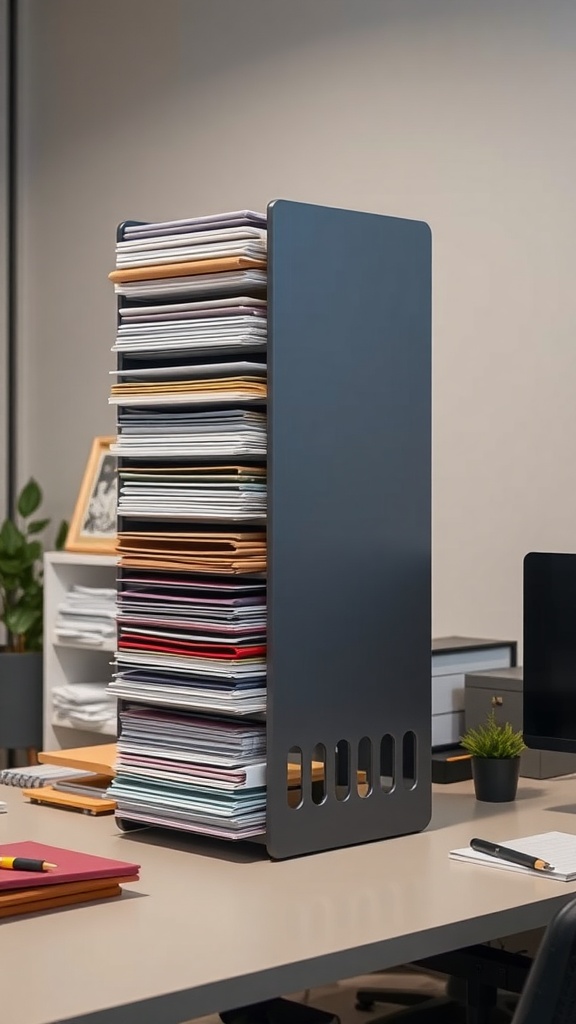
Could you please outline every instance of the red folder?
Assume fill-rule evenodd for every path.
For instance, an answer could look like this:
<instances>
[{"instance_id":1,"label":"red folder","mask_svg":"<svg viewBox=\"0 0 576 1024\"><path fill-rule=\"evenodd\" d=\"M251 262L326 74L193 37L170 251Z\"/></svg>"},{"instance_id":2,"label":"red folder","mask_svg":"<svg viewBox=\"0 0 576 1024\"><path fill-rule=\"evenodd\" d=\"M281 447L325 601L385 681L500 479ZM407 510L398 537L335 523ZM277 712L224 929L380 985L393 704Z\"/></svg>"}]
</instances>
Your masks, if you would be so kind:
<instances>
[{"instance_id":1,"label":"red folder","mask_svg":"<svg viewBox=\"0 0 576 1024\"><path fill-rule=\"evenodd\" d=\"M121 637L118 646L120 650L129 650L134 649L178 655L184 654L209 659L221 659L229 661L238 660L245 658L263 657L266 653L266 646L262 645L241 647L225 646L214 644L209 646L187 641L170 640L166 641L154 638L143 638Z\"/></svg>"},{"instance_id":2,"label":"red folder","mask_svg":"<svg viewBox=\"0 0 576 1024\"><path fill-rule=\"evenodd\" d=\"M93 879L116 878L138 875L140 865L46 845L31 841L0 845L0 856L13 857L23 857L41 860L56 864L56 869L43 872L35 872L0 869L0 892L25 888L35 888L44 885Z\"/></svg>"}]
</instances>

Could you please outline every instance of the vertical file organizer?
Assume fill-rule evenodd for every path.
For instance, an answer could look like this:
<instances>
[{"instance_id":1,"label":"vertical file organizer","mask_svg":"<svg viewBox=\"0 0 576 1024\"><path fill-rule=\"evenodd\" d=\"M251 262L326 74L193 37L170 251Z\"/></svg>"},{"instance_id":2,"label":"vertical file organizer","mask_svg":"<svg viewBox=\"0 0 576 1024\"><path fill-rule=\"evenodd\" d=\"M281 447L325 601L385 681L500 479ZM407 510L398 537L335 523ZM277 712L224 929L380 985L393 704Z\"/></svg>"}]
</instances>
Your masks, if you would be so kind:
<instances>
[{"instance_id":1,"label":"vertical file organizer","mask_svg":"<svg viewBox=\"0 0 576 1024\"><path fill-rule=\"evenodd\" d=\"M272 857L281 858L418 831L429 822L431 794L430 599L431 461L431 238L426 223L278 200L267 206L266 281L243 286L236 294L267 299L267 338L249 351L222 347L219 359L259 358L266 367L267 398L250 396L240 402L242 408L266 414L266 517L237 523L176 521L160 514L155 521L119 514L119 536L153 530L159 535L189 530L237 532L266 540L265 571L234 571L234 580L266 587L265 713L248 710L240 719L262 733L251 743L265 743L265 775L254 767L252 785L261 823L256 829ZM191 699L162 708L162 687L125 690L117 680L121 719L160 709L221 730L240 718L231 711L217 714ZM213 363L214 355L158 351L137 358L118 352L118 373L145 367ZM125 828L162 818L162 784L137 816L120 794L131 772L123 769L121 753L117 776L118 821ZM162 298L119 297L120 312L128 307L193 300L183 279L179 290ZM144 459L119 447L119 471L137 467ZM185 798L202 788L201 774L176 792ZM232 403L213 400L193 407L220 412ZM134 572L119 566L119 596ZM203 459L179 456L178 464L198 468ZM185 410L185 401L165 406L166 413ZM223 452L213 463L230 464L230 454ZM119 227L118 240L124 240L128 222ZM194 565L186 577L192 581L200 571ZM174 817L173 826L196 830ZM259 458L243 457L254 468Z\"/></svg>"}]
</instances>

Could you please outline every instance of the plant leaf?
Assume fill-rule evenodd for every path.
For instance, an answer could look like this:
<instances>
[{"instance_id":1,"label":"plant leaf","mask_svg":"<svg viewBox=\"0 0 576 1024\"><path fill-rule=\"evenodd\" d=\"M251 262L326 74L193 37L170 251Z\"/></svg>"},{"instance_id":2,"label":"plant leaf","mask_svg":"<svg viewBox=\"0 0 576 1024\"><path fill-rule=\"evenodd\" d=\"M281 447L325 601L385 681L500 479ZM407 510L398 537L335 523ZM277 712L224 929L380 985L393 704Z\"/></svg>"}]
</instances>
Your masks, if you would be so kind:
<instances>
[{"instance_id":1,"label":"plant leaf","mask_svg":"<svg viewBox=\"0 0 576 1024\"><path fill-rule=\"evenodd\" d=\"M8 610L5 619L6 625L10 633L17 635L26 633L31 628L41 615L41 610L32 608L27 608L20 606Z\"/></svg>"},{"instance_id":2,"label":"plant leaf","mask_svg":"<svg viewBox=\"0 0 576 1024\"><path fill-rule=\"evenodd\" d=\"M24 518L28 518L40 506L42 499L42 493L40 487L32 477L21 491L18 500L17 506L19 514Z\"/></svg>"},{"instance_id":3,"label":"plant leaf","mask_svg":"<svg viewBox=\"0 0 576 1024\"><path fill-rule=\"evenodd\" d=\"M4 575L5 574L9 576L17 576L21 572L22 566L22 560L17 558L9 558L0 556L0 573ZM4 580L7 589L9 589L9 585L7 580Z\"/></svg>"},{"instance_id":4,"label":"plant leaf","mask_svg":"<svg viewBox=\"0 0 576 1024\"><path fill-rule=\"evenodd\" d=\"M2 525L0 532L0 552L10 556L15 555L22 547L24 540L23 536L11 520L6 519Z\"/></svg>"},{"instance_id":5,"label":"plant leaf","mask_svg":"<svg viewBox=\"0 0 576 1024\"><path fill-rule=\"evenodd\" d=\"M63 549L67 538L68 528L68 522L64 520L60 524L56 537L55 543L55 547L58 551Z\"/></svg>"},{"instance_id":6,"label":"plant leaf","mask_svg":"<svg viewBox=\"0 0 576 1024\"><path fill-rule=\"evenodd\" d=\"M29 523L27 527L27 531L29 535L39 533L43 531L50 523L50 518L45 518L47 519L33 521Z\"/></svg>"},{"instance_id":7,"label":"plant leaf","mask_svg":"<svg viewBox=\"0 0 576 1024\"><path fill-rule=\"evenodd\" d=\"M28 565L30 565L42 558L42 544L38 541L33 541L26 544L26 558Z\"/></svg>"}]
</instances>

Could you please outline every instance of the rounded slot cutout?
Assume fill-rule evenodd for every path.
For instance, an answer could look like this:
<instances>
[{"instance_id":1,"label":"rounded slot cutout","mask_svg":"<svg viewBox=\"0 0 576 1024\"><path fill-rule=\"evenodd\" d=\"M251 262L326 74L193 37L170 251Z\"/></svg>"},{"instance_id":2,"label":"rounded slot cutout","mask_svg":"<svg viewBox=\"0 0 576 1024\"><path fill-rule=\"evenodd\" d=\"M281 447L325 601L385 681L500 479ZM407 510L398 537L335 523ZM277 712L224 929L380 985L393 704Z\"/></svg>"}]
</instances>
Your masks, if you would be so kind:
<instances>
[{"instance_id":1,"label":"rounded slot cutout","mask_svg":"<svg viewBox=\"0 0 576 1024\"><path fill-rule=\"evenodd\" d=\"M359 742L358 749L357 793L362 798L366 798L372 793L372 742L370 738L365 736Z\"/></svg>"},{"instance_id":2,"label":"rounded slot cutout","mask_svg":"<svg viewBox=\"0 0 576 1024\"><path fill-rule=\"evenodd\" d=\"M301 807L303 802L302 775L303 762L301 747L294 746L289 749L287 757L287 769L286 773L287 787L287 800L290 808L295 809Z\"/></svg>"}]
</instances>

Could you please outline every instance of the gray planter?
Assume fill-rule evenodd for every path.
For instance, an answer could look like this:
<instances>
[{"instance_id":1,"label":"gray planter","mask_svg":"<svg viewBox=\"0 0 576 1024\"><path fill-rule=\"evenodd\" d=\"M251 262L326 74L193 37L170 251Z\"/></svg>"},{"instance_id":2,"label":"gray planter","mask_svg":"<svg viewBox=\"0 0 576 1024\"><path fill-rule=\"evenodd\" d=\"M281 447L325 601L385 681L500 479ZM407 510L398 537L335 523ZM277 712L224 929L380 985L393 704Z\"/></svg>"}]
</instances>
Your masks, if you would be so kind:
<instances>
[{"instance_id":1,"label":"gray planter","mask_svg":"<svg viewBox=\"0 0 576 1024\"><path fill-rule=\"evenodd\" d=\"M42 748L42 712L43 708L42 653L30 653L20 654L0 652L0 749L15 749L33 748L38 750Z\"/></svg>"}]
</instances>

